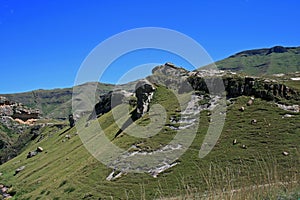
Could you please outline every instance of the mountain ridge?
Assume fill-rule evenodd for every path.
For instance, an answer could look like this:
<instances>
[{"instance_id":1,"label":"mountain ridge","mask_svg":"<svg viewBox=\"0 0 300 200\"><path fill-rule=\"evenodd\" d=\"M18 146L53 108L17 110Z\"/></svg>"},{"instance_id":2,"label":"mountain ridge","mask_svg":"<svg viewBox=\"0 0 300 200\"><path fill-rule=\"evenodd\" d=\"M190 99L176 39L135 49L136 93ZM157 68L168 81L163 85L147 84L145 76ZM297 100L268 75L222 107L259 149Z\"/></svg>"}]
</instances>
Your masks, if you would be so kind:
<instances>
[{"instance_id":1,"label":"mountain ridge","mask_svg":"<svg viewBox=\"0 0 300 200\"><path fill-rule=\"evenodd\" d=\"M226 58L221 60L214 63L218 69L223 70L228 70L238 72L242 72L247 74L256 76L267 75L282 73L286 73L300 71L300 47L293 47L273 46L275 47L247 50L245 50L234 54ZM212 65L202 67L204 68L208 68ZM201 66L200 68L197 70L201 70Z\"/></svg>"}]
</instances>

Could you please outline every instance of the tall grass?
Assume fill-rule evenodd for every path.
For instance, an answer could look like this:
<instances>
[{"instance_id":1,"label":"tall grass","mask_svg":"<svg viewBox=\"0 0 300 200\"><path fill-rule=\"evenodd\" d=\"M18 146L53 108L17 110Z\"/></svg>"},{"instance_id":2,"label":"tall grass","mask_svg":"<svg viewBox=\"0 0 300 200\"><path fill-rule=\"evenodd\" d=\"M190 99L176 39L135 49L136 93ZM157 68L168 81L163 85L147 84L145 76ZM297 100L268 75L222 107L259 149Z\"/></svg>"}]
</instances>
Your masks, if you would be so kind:
<instances>
[{"instance_id":1,"label":"tall grass","mask_svg":"<svg viewBox=\"0 0 300 200\"><path fill-rule=\"evenodd\" d=\"M201 199L244 200L250 199L248 200L258 199L271 200L275 199L282 200L292 200L300 198L300 187L299 185L300 179L299 175L300 169L299 157L296 161L291 159L289 163L282 166L277 158L269 154L267 158L259 155L253 157L255 164L252 165L246 164L250 161L241 159L239 164L228 163L224 168L224 163L212 162L207 165L196 163L195 164L198 168L198 173L194 175L203 180L203 185L196 186L189 182L187 177L182 176L182 177L176 181L181 185L180 195L174 196L171 195L168 197L160 195L158 199L164 200L187 199ZM163 194L163 192L159 190L158 194Z\"/></svg>"}]
</instances>

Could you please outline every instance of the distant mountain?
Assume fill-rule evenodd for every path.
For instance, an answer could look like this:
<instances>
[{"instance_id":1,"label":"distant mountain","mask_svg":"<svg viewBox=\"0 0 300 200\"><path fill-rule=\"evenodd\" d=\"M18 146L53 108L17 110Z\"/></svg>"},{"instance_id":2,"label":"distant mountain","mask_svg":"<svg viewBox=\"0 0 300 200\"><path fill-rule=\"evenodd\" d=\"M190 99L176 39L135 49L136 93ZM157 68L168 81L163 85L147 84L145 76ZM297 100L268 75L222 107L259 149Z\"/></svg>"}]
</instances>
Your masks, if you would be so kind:
<instances>
[{"instance_id":1,"label":"distant mountain","mask_svg":"<svg viewBox=\"0 0 300 200\"><path fill-rule=\"evenodd\" d=\"M274 46L276 47L268 48L258 49L243 51L231 56L227 58L216 62L217 67L222 70L227 70L243 72L250 75L265 75L281 73L288 73L293 72L300 71L300 47L290 47Z\"/></svg>"},{"instance_id":2,"label":"distant mountain","mask_svg":"<svg viewBox=\"0 0 300 200\"><path fill-rule=\"evenodd\" d=\"M57 118L65 118L71 113L72 105L72 96L73 88L66 88L62 89L42 90L37 90L28 92L12 94L1 94L0 96L6 97L10 100L15 102L19 102L31 108L39 109L42 117ZM96 84L97 86L95 97L99 98L100 95L112 90L115 85L90 82L92 83L88 83L81 85L75 87L80 87L79 91L86 89L90 86Z\"/></svg>"}]
</instances>

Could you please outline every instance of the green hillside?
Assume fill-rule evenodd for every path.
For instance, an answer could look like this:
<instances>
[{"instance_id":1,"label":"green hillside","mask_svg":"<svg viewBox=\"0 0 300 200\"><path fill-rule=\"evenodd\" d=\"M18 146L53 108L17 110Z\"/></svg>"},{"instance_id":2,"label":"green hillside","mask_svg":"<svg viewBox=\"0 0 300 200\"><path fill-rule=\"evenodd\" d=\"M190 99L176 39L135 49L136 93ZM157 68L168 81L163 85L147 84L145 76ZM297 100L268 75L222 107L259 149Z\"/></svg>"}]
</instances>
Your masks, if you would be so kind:
<instances>
[{"instance_id":1,"label":"green hillside","mask_svg":"<svg viewBox=\"0 0 300 200\"><path fill-rule=\"evenodd\" d=\"M73 88L63 88L65 89L42 90L37 90L23 93L9 94L1 94L0 96L4 96L10 99L11 101L23 103L25 105L32 108L36 108L40 110L43 117L56 118L66 118L71 113ZM80 88L79 90L84 90L85 88L89 88L88 85L97 85L97 90L95 96L97 98L102 94L112 90L113 85L109 84L95 83L87 83L82 85L76 86Z\"/></svg>"},{"instance_id":2,"label":"green hillside","mask_svg":"<svg viewBox=\"0 0 300 200\"><path fill-rule=\"evenodd\" d=\"M221 136L213 150L203 160L198 157L199 151L209 124L215 122L210 120L210 111L201 111L200 125L193 143L179 160L177 165L164 171L155 178L147 173L129 173L111 181L105 180L112 170L95 159L84 147L75 127L71 129L66 128L54 132L46 128L43 132L44 139L40 141L35 140L28 144L25 151L15 158L0 166L0 170L3 174L0 178L0 183L10 186L10 192L14 194L13 199L151 199L167 199L172 197L178 199L296 199L300 197L295 191L299 191L300 153L300 129L299 125L300 113L293 113L278 108L273 102L269 102L256 98L252 106L246 106L249 97L241 96L228 103L226 122ZM99 122L107 137L115 144L127 150L134 145L140 147L142 151L151 152L168 143L174 136L176 132L170 128L169 119L157 135L149 138L136 138L126 134L126 130L118 138L113 139L119 128L113 120L111 111L92 121L85 128L87 132L99 131L96 126ZM161 103L167 111L168 116L176 116L178 105L177 99L172 97L173 93L165 87L158 86L151 104ZM27 152L35 150L39 146L45 150L31 158L26 158ZM149 123L147 114L136 122L141 125ZM25 165L24 170L15 175L15 169ZM86 119L82 118L78 123L86 124ZM258 120L255 124L250 123L252 119ZM241 106L245 106L245 111L240 111ZM113 109L119 109L124 105L119 105ZM287 113L292 117L285 117ZM186 98L183 94L180 98ZM131 116L123 116L124 119ZM234 139L238 142L233 144Z\"/></svg>"},{"instance_id":3,"label":"green hillside","mask_svg":"<svg viewBox=\"0 0 300 200\"><path fill-rule=\"evenodd\" d=\"M222 70L227 70L243 72L250 75L265 75L281 73L286 73L300 71L300 47L283 47L278 46L270 48L243 51L227 58L216 62L217 67Z\"/></svg>"}]
</instances>

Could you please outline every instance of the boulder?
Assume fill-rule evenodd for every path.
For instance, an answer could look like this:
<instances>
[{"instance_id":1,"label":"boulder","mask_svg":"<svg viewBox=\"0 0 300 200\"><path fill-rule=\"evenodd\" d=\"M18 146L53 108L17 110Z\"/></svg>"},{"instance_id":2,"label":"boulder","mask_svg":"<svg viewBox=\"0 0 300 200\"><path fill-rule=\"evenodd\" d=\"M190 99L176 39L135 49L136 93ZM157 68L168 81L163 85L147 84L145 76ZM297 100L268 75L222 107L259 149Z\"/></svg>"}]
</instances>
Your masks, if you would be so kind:
<instances>
[{"instance_id":1,"label":"boulder","mask_svg":"<svg viewBox=\"0 0 300 200\"><path fill-rule=\"evenodd\" d=\"M15 176L17 174L25 169L25 166L22 166L20 167L15 170Z\"/></svg>"},{"instance_id":2,"label":"boulder","mask_svg":"<svg viewBox=\"0 0 300 200\"><path fill-rule=\"evenodd\" d=\"M234 139L233 141L233 145L236 145L237 143L237 139Z\"/></svg>"},{"instance_id":3,"label":"boulder","mask_svg":"<svg viewBox=\"0 0 300 200\"><path fill-rule=\"evenodd\" d=\"M289 154L289 153L285 151L281 153L285 156L288 156Z\"/></svg>"},{"instance_id":4,"label":"boulder","mask_svg":"<svg viewBox=\"0 0 300 200\"><path fill-rule=\"evenodd\" d=\"M66 136L65 134L65 138L70 139L71 139L71 137L68 133Z\"/></svg>"},{"instance_id":5,"label":"boulder","mask_svg":"<svg viewBox=\"0 0 300 200\"><path fill-rule=\"evenodd\" d=\"M28 152L27 157L28 158L30 158L37 155L39 153L36 151L30 151L32 152Z\"/></svg>"},{"instance_id":6,"label":"boulder","mask_svg":"<svg viewBox=\"0 0 300 200\"><path fill-rule=\"evenodd\" d=\"M37 150L35 151L39 152L43 152L43 148L41 147L37 147Z\"/></svg>"},{"instance_id":7,"label":"boulder","mask_svg":"<svg viewBox=\"0 0 300 200\"><path fill-rule=\"evenodd\" d=\"M247 106L251 106L253 104L253 100L251 99L247 102Z\"/></svg>"},{"instance_id":8,"label":"boulder","mask_svg":"<svg viewBox=\"0 0 300 200\"><path fill-rule=\"evenodd\" d=\"M256 119L252 119L251 122L251 124L256 124L257 122L257 120Z\"/></svg>"}]
</instances>

